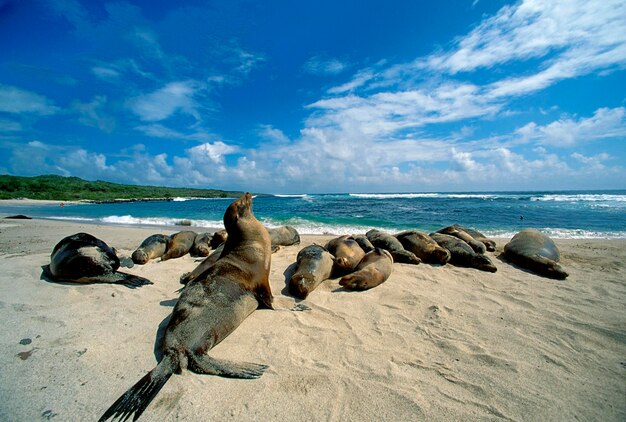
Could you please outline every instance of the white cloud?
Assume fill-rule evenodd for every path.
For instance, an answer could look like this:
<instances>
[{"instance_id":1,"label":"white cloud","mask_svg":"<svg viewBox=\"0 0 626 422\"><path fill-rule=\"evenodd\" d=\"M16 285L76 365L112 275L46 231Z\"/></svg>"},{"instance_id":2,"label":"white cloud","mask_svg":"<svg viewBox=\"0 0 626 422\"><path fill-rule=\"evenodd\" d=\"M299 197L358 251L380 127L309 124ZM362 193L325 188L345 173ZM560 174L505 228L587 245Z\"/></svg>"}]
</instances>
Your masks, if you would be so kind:
<instances>
[{"instance_id":1,"label":"white cloud","mask_svg":"<svg viewBox=\"0 0 626 422\"><path fill-rule=\"evenodd\" d=\"M257 132L260 137L273 143L284 144L288 144L290 141L288 137L279 129L276 128L271 125L260 125Z\"/></svg>"},{"instance_id":2,"label":"white cloud","mask_svg":"<svg viewBox=\"0 0 626 422\"><path fill-rule=\"evenodd\" d=\"M190 115L200 121L200 116L197 110L198 106L193 97L201 86L195 81L177 81L168 83L163 87L153 92L130 99L128 104L132 111L139 116L141 120L152 122L164 120L178 112L182 112Z\"/></svg>"},{"instance_id":3,"label":"white cloud","mask_svg":"<svg viewBox=\"0 0 626 422\"><path fill-rule=\"evenodd\" d=\"M335 58L330 58L320 55L316 55L307 60L301 68L307 73L315 75L336 75L346 70L348 66L347 64Z\"/></svg>"},{"instance_id":4,"label":"white cloud","mask_svg":"<svg viewBox=\"0 0 626 422\"><path fill-rule=\"evenodd\" d=\"M541 126L531 122L522 127L517 130L517 134L525 141L534 141L545 145L549 145L557 147L570 147L580 143L603 139L607 139L618 138L626 136L626 108L622 107L612 109L604 108L597 109L592 117L575 119L569 118L563 118L546 125Z\"/></svg>"},{"instance_id":5,"label":"white cloud","mask_svg":"<svg viewBox=\"0 0 626 422\"><path fill-rule=\"evenodd\" d=\"M0 112L5 112L17 114L22 113L30 113L45 116L54 114L59 111L58 107L54 106L53 102L45 97L36 93L24 90L13 86L0 84Z\"/></svg>"}]
</instances>

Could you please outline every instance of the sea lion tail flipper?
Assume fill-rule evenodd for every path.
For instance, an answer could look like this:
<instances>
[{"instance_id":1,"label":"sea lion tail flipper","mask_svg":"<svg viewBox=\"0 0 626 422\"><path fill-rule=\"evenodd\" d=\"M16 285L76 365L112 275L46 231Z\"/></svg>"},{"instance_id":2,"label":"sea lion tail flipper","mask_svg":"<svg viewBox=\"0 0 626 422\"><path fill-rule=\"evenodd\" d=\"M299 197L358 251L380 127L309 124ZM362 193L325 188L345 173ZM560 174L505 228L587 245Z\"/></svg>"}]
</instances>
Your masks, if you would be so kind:
<instances>
[{"instance_id":1,"label":"sea lion tail flipper","mask_svg":"<svg viewBox=\"0 0 626 422\"><path fill-rule=\"evenodd\" d=\"M111 281L118 284L122 284L130 288L135 288L147 285L153 284L151 281L145 278L122 272L117 271L117 272L111 274Z\"/></svg>"},{"instance_id":2,"label":"sea lion tail flipper","mask_svg":"<svg viewBox=\"0 0 626 422\"><path fill-rule=\"evenodd\" d=\"M114 402L100 418L99 422L105 421L111 418L118 418L121 420L126 420L134 413L133 421L137 420L157 394L173 374L174 370L171 360L166 357L159 365L149 372Z\"/></svg>"},{"instance_id":3,"label":"sea lion tail flipper","mask_svg":"<svg viewBox=\"0 0 626 422\"><path fill-rule=\"evenodd\" d=\"M227 360L213 358L204 354L190 354L189 369L197 373L233 378L254 379L259 378L268 367L267 365L244 362L235 362Z\"/></svg>"}]
</instances>

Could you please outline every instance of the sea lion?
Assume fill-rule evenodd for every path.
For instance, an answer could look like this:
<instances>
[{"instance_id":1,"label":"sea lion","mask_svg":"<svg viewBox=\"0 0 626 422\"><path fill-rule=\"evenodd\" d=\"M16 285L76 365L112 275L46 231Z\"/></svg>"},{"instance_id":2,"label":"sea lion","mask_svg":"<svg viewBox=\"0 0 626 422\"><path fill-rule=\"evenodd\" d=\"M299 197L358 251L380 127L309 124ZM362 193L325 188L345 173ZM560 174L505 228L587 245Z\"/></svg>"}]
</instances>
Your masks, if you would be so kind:
<instances>
[{"instance_id":1,"label":"sea lion","mask_svg":"<svg viewBox=\"0 0 626 422\"><path fill-rule=\"evenodd\" d=\"M211 242L211 248L216 249L221 245L227 240L228 234L226 230L219 230L215 232L214 231L213 236Z\"/></svg>"},{"instance_id":2,"label":"sea lion","mask_svg":"<svg viewBox=\"0 0 626 422\"><path fill-rule=\"evenodd\" d=\"M211 246L212 234L208 233L198 233L195 238L190 253L192 256L201 257L205 257L209 255L211 251Z\"/></svg>"},{"instance_id":3,"label":"sea lion","mask_svg":"<svg viewBox=\"0 0 626 422\"><path fill-rule=\"evenodd\" d=\"M415 230L401 232L395 235L405 249L413 253L423 261L433 264L445 265L450 259L450 252L446 249L442 247L433 239L425 233Z\"/></svg>"},{"instance_id":4,"label":"sea lion","mask_svg":"<svg viewBox=\"0 0 626 422\"><path fill-rule=\"evenodd\" d=\"M370 241L374 247L385 249L390 252L393 258L394 262L412 264L418 265L421 261L414 253L404 249L400 241L391 235L375 229L367 231L366 236Z\"/></svg>"},{"instance_id":5,"label":"sea lion","mask_svg":"<svg viewBox=\"0 0 626 422\"><path fill-rule=\"evenodd\" d=\"M78 233L64 238L52 249L50 266L44 266L44 273L51 279L56 281L82 283L112 283L123 284L132 288L153 283L147 279L117 271L120 266L120 261L114 250L101 240L87 233Z\"/></svg>"},{"instance_id":6,"label":"sea lion","mask_svg":"<svg viewBox=\"0 0 626 422\"><path fill-rule=\"evenodd\" d=\"M306 247L300 250L297 256L297 266L295 271L289 281L289 292L293 295L301 299L305 299L321 282L327 279L331 276L334 262L333 257L328 251L321 246L313 244Z\"/></svg>"},{"instance_id":7,"label":"sea lion","mask_svg":"<svg viewBox=\"0 0 626 422\"><path fill-rule=\"evenodd\" d=\"M559 279L565 279L569 274L557 263L560 259L560 253L555 243L549 237L537 230L532 228L528 228L521 231L514 236L504 247L504 256L511 262L539 274L550 278Z\"/></svg>"},{"instance_id":8,"label":"sea lion","mask_svg":"<svg viewBox=\"0 0 626 422\"><path fill-rule=\"evenodd\" d=\"M462 229L452 226L448 226L437 231L437 233L445 234L453 236L458 238L464 241L477 253L484 254L486 251L486 245L479 241L475 239L468 233Z\"/></svg>"},{"instance_id":9,"label":"sea lion","mask_svg":"<svg viewBox=\"0 0 626 422\"><path fill-rule=\"evenodd\" d=\"M451 227L454 227L464 231L474 238L476 240L482 242L485 246L487 250L492 252L496 250L496 242L493 240L486 237L485 235L478 231L458 225L459 224L455 224Z\"/></svg>"},{"instance_id":10,"label":"sea lion","mask_svg":"<svg viewBox=\"0 0 626 422\"><path fill-rule=\"evenodd\" d=\"M223 251L224 247L224 243L219 246L193 270L190 272L184 273L180 278L180 284L186 284L199 276L216 262L220 257Z\"/></svg>"},{"instance_id":11,"label":"sea lion","mask_svg":"<svg viewBox=\"0 0 626 422\"><path fill-rule=\"evenodd\" d=\"M335 258L334 266L335 272L343 273L348 272L352 272L364 256L365 253L355 240L346 235L343 235L331 240L325 245L325 249L332 254Z\"/></svg>"},{"instance_id":12,"label":"sea lion","mask_svg":"<svg viewBox=\"0 0 626 422\"><path fill-rule=\"evenodd\" d=\"M369 240L365 235L359 234L358 235L354 235L350 236L351 238L355 240L364 251L366 253L367 253L375 249L371 242Z\"/></svg>"},{"instance_id":13,"label":"sea lion","mask_svg":"<svg viewBox=\"0 0 626 422\"><path fill-rule=\"evenodd\" d=\"M374 250L367 253L356 268L355 272L342 277L339 284L345 288L351 290L366 290L378 286L387 280L391 274L393 265L393 259L390 252L381 248L375 248Z\"/></svg>"},{"instance_id":14,"label":"sea lion","mask_svg":"<svg viewBox=\"0 0 626 422\"><path fill-rule=\"evenodd\" d=\"M139 417L173 373L180 373L184 368L200 374L207 374L238 378L259 378L268 366L259 364L234 362L210 357L206 353L230 334L250 314L260 306L272 308L272 295L269 282L271 259L271 240L265 227L256 219L251 210L252 196L246 193L228 207L224 215L224 222L228 235L221 258L202 275L188 284L183 290L166 328L162 346L163 358L156 367L142 378L113 404L101 417L100 421L118 417L125 420L134 414L134 421Z\"/></svg>"},{"instance_id":15,"label":"sea lion","mask_svg":"<svg viewBox=\"0 0 626 422\"><path fill-rule=\"evenodd\" d=\"M272 246L289 246L301 243L299 234L296 229L290 226L281 226L283 227L272 228L268 229L272 242Z\"/></svg>"},{"instance_id":16,"label":"sea lion","mask_svg":"<svg viewBox=\"0 0 626 422\"><path fill-rule=\"evenodd\" d=\"M439 233L431 233L430 236L441 246L449 251L451 255L450 263L457 266L468 267L490 272L496 272L497 268L490 259L486 255L478 254L464 241L456 237L450 235Z\"/></svg>"},{"instance_id":17,"label":"sea lion","mask_svg":"<svg viewBox=\"0 0 626 422\"><path fill-rule=\"evenodd\" d=\"M168 248L166 252L162 256L160 260L165 261L170 259L182 257L190 251L193 245L196 236L196 232L192 231L182 231L171 235L171 240Z\"/></svg>"},{"instance_id":18,"label":"sea lion","mask_svg":"<svg viewBox=\"0 0 626 422\"><path fill-rule=\"evenodd\" d=\"M171 239L170 236L159 234L154 234L145 239L140 245L132 254L132 259L134 263L144 265L151 259L161 257L167 249Z\"/></svg>"}]
</instances>

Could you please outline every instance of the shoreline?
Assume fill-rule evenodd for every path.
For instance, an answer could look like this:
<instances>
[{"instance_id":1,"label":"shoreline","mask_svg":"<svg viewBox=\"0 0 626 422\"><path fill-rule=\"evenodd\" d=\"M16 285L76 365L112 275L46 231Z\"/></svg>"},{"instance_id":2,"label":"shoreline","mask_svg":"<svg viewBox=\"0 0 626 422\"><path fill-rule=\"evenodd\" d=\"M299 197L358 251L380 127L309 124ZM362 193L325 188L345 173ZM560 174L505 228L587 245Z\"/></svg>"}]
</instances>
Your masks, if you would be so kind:
<instances>
[{"instance_id":1,"label":"shoreline","mask_svg":"<svg viewBox=\"0 0 626 422\"><path fill-rule=\"evenodd\" d=\"M312 420L624 420L626 338L624 304L626 293L626 239L606 240L554 239L561 251L561 263L570 275L564 282L547 279L517 268L499 258L506 239L498 242L496 253L488 253L498 270L495 274L452 266L394 264L389 280L366 292L348 292L340 288L336 277L325 281L303 301L290 297L285 284L299 250L312 243L322 244L333 236L301 235L301 245L282 247L272 257L270 279L276 310L257 310L209 354L213 357L267 364L269 368L259 380L234 380L185 371L172 377L143 415L142 421L207 420L270 420L301 421L303 413ZM119 256L129 256L141 241L159 229L35 219L0 221L0 316L6 329L0 339L0 378L1 420L36 420L51 414L62 420L96 420L121 394L158 363L160 336L180 292L179 276L199 264L189 255L163 262L156 260L123 271L150 279L155 284L132 290L120 285L56 283L41 280L42 266L49 263L51 248L64 237L85 230L117 249Z\"/></svg>"}]
</instances>

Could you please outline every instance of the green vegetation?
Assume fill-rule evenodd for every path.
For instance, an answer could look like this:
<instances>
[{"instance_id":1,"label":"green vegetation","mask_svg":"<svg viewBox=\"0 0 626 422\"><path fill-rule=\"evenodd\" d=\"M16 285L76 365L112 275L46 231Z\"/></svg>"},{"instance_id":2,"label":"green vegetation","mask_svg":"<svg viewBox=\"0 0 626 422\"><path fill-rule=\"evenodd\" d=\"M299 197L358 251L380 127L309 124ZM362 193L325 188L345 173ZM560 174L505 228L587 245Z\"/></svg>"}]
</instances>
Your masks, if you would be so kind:
<instances>
[{"instance_id":1,"label":"green vegetation","mask_svg":"<svg viewBox=\"0 0 626 422\"><path fill-rule=\"evenodd\" d=\"M98 180L94 182L87 181L77 177L66 177L54 175L47 175L32 177L27 177L0 175L0 199L11 199L24 198L42 200L72 201L76 200L109 201L120 199L130 200L147 199L168 199L177 197L223 198L240 196L242 192L234 192L209 189L175 188L117 184Z\"/></svg>"}]
</instances>

